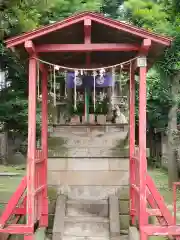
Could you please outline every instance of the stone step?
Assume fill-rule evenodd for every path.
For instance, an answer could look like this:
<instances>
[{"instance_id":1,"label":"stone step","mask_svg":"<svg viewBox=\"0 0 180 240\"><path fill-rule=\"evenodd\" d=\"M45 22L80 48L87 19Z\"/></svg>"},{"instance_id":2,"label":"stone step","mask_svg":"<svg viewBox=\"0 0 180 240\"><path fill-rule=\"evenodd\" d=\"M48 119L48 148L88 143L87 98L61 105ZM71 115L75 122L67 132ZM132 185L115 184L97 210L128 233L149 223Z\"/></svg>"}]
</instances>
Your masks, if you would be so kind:
<instances>
[{"instance_id":1,"label":"stone step","mask_svg":"<svg viewBox=\"0 0 180 240\"><path fill-rule=\"evenodd\" d=\"M129 240L129 236L127 235L121 235L119 239L122 240Z\"/></svg>"},{"instance_id":2,"label":"stone step","mask_svg":"<svg viewBox=\"0 0 180 240\"><path fill-rule=\"evenodd\" d=\"M62 186L66 187L67 185L68 189L71 186L112 186L124 186L129 184L129 174L127 170L109 171L92 171L88 170L84 171L80 170L76 171L68 171L64 170L66 171L48 171L48 184L60 187Z\"/></svg>"},{"instance_id":3,"label":"stone step","mask_svg":"<svg viewBox=\"0 0 180 240\"><path fill-rule=\"evenodd\" d=\"M114 128L108 128L100 130L101 129L96 129L92 131L91 129L71 129L62 129L60 130L56 128L50 135L52 137L67 137L72 136L73 138L76 137L83 137L87 138L92 137L97 137L99 135L100 137L104 135L110 135L115 134L114 136L118 134L119 134L119 139L123 138L120 136L126 136L127 132L128 132L128 128L120 128L122 129Z\"/></svg>"},{"instance_id":4,"label":"stone step","mask_svg":"<svg viewBox=\"0 0 180 240\"><path fill-rule=\"evenodd\" d=\"M120 133L111 133L99 134L92 136L75 136L72 134L65 134L61 135L61 141L59 144L59 146L65 146L70 148L73 147L97 147L97 143L99 147L113 147L123 142L120 142L127 138L127 134L126 132L124 133L118 132ZM54 139L54 146L58 146L58 139L60 139L60 137L51 137L50 139ZM53 140L51 140L50 144L50 147L53 146L51 143Z\"/></svg>"},{"instance_id":5,"label":"stone step","mask_svg":"<svg viewBox=\"0 0 180 240\"><path fill-rule=\"evenodd\" d=\"M85 236L85 237L72 236L68 235L70 236L63 236L62 240L109 240L109 237L89 237Z\"/></svg>"},{"instance_id":6,"label":"stone step","mask_svg":"<svg viewBox=\"0 0 180 240\"><path fill-rule=\"evenodd\" d=\"M108 210L109 212L108 205L108 201L106 200L83 200L79 199L81 200L68 200L67 202L66 211L66 215L69 216L89 216L108 217Z\"/></svg>"},{"instance_id":7,"label":"stone step","mask_svg":"<svg viewBox=\"0 0 180 240\"><path fill-rule=\"evenodd\" d=\"M109 237L109 221L107 218L95 217L65 217L64 228L64 235L67 236L71 235L69 236L88 237Z\"/></svg>"},{"instance_id":8,"label":"stone step","mask_svg":"<svg viewBox=\"0 0 180 240\"><path fill-rule=\"evenodd\" d=\"M97 217L91 216L73 216L75 217L69 216L65 216L65 222L76 223L95 223L93 222L100 223L108 223L109 225L109 219L105 217L99 217L95 216Z\"/></svg>"},{"instance_id":9,"label":"stone step","mask_svg":"<svg viewBox=\"0 0 180 240\"><path fill-rule=\"evenodd\" d=\"M49 158L48 161L48 170L51 171L65 171L63 170L72 171L77 171L79 170L84 171L88 170L93 171L105 171L110 170L108 171L115 170L121 170L128 171L129 167L129 159L127 158Z\"/></svg>"},{"instance_id":10,"label":"stone step","mask_svg":"<svg viewBox=\"0 0 180 240\"><path fill-rule=\"evenodd\" d=\"M62 158L66 157L73 158L103 158L109 157L122 158L128 158L129 156L129 149L113 148L103 147L101 148L97 146L95 147L90 147L86 148L82 147L82 148L75 146L77 147L71 148L67 148L59 147L59 149L57 150L48 149L48 157L51 158L58 158L58 157Z\"/></svg>"},{"instance_id":11,"label":"stone step","mask_svg":"<svg viewBox=\"0 0 180 240\"><path fill-rule=\"evenodd\" d=\"M69 236L63 236L62 240L109 240L110 238L108 237L85 237ZM128 235L121 235L121 236L117 238L118 237L114 238L114 240L127 240L129 239ZM113 240L113 238L111 238L111 239Z\"/></svg>"},{"instance_id":12,"label":"stone step","mask_svg":"<svg viewBox=\"0 0 180 240\"><path fill-rule=\"evenodd\" d=\"M89 126L83 125L58 125L54 126L53 131L54 132L58 131L61 132L80 132L89 132L98 131L103 132L107 131L110 132L123 131L123 130L127 131L129 125L127 124L106 124L104 125L87 125Z\"/></svg>"},{"instance_id":13,"label":"stone step","mask_svg":"<svg viewBox=\"0 0 180 240\"><path fill-rule=\"evenodd\" d=\"M129 187L128 185L120 186L101 186L103 185L95 186L76 186L78 185L74 186L60 185L59 188L59 193L67 195L69 199L78 200L76 199L93 200L100 200L109 199L107 198L111 195L116 195L121 200L128 200L129 198Z\"/></svg>"}]
</instances>

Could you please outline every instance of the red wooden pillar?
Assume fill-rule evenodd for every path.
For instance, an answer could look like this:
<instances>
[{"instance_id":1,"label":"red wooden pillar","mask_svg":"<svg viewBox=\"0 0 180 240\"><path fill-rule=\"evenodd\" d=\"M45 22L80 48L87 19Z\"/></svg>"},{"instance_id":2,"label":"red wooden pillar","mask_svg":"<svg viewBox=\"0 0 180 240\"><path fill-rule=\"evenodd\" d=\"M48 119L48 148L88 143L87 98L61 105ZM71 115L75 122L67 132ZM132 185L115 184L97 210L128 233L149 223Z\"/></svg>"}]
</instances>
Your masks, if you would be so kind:
<instances>
[{"instance_id":1,"label":"red wooden pillar","mask_svg":"<svg viewBox=\"0 0 180 240\"><path fill-rule=\"evenodd\" d=\"M28 156L27 163L27 223L29 226L33 226L34 222L35 215L34 206L35 206L34 199L34 194L35 188L34 184L35 178L34 173L35 175L35 161L36 141L36 59L31 56L29 60L29 84L28 111L28 153L27 158ZM30 238L25 238L28 239L32 239Z\"/></svg>"},{"instance_id":2,"label":"red wooden pillar","mask_svg":"<svg viewBox=\"0 0 180 240\"><path fill-rule=\"evenodd\" d=\"M41 138L42 150L43 160L42 171L43 185L45 185L45 187L43 191L42 200L41 205L42 203L42 213L40 221L40 225L46 227L48 226L48 207L47 188L47 169L48 149L48 91L47 87L48 81L48 73L44 66L42 74L42 123Z\"/></svg>"},{"instance_id":3,"label":"red wooden pillar","mask_svg":"<svg viewBox=\"0 0 180 240\"><path fill-rule=\"evenodd\" d=\"M130 66L130 95L129 104L130 108L129 117L129 126L130 124L129 133L129 147L130 145L129 152L129 157L130 181L130 208L131 222L134 226L135 224L135 212L134 214L135 206L135 194L134 190L132 186L135 182L135 176L134 161L133 156L134 158L135 148L135 84L134 67L132 63Z\"/></svg>"},{"instance_id":4,"label":"red wooden pillar","mask_svg":"<svg viewBox=\"0 0 180 240\"><path fill-rule=\"evenodd\" d=\"M145 240L147 236L140 230L143 226L148 224L148 216L146 210L146 204L147 206L146 197L146 183L147 169L146 148L146 77L147 69L146 65L147 65L145 57L139 57L137 60L137 65L139 68L139 223L141 240Z\"/></svg>"}]
</instances>

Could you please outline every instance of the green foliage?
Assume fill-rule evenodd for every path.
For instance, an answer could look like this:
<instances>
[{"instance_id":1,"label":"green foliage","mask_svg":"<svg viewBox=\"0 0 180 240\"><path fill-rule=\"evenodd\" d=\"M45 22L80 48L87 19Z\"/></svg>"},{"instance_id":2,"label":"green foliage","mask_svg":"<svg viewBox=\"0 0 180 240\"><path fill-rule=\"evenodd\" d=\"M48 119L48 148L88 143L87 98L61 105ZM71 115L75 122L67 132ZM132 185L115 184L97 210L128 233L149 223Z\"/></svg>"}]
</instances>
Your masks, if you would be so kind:
<instances>
[{"instance_id":1,"label":"green foliage","mask_svg":"<svg viewBox=\"0 0 180 240\"><path fill-rule=\"evenodd\" d=\"M100 6L102 5L101 0L88 0L84 1L80 0L25 0L21 1L17 0L6 1L0 2L0 37L1 42L0 44L1 60L0 71L7 71L6 81L11 84L0 92L0 121L8 131L18 131L27 136L28 106L28 89L27 82L28 76L26 70L28 67L28 63L18 59L17 53L13 53L5 48L2 43L5 38L19 34L28 31L32 30L42 25L56 21L69 16L76 12L88 10L95 11L100 11ZM40 134L40 125L41 121L40 114L40 106L37 107L37 134Z\"/></svg>"},{"instance_id":2,"label":"green foliage","mask_svg":"<svg viewBox=\"0 0 180 240\"><path fill-rule=\"evenodd\" d=\"M27 89L26 85L27 75L23 65L18 60L18 58L3 46L2 42L0 46L0 52L1 50L3 60L1 64L1 69L2 71L6 71L6 80L9 84L9 86L8 86L2 90L1 89L0 100L0 122L5 124L5 128L9 130L18 130L23 129L22 132L23 132L25 126L27 126L27 104L28 106L27 97Z\"/></svg>"},{"instance_id":3,"label":"green foliage","mask_svg":"<svg viewBox=\"0 0 180 240\"><path fill-rule=\"evenodd\" d=\"M99 114L101 114L106 115L108 111L108 104L105 100L104 102L97 102L96 104L96 108L94 112L94 108L92 112L92 113Z\"/></svg>"},{"instance_id":4,"label":"green foliage","mask_svg":"<svg viewBox=\"0 0 180 240\"><path fill-rule=\"evenodd\" d=\"M126 13L126 18L131 22L136 25L140 27L146 28L147 30L160 33L164 33L170 29L171 29L171 25L167 19L168 19L168 14L164 11L164 7L162 3L155 3L154 1L150 0L145 1L143 0L125 0L124 5L124 10Z\"/></svg>"},{"instance_id":5,"label":"green foliage","mask_svg":"<svg viewBox=\"0 0 180 240\"><path fill-rule=\"evenodd\" d=\"M20 33L34 29L39 26L40 16L41 18L41 12L43 12L45 8L46 9L50 8L52 5L50 0L26 0L22 1L16 0L12 0L14 1L4 1L4 3L0 8L1 8L0 19L1 35L0 36L2 40L4 38L3 37L15 35Z\"/></svg>"},{"instance_id":6,"label":"green foliage","mask_svg":"<svg viewBox=\"0 0 180 240\"><path fill-rule=\"evenodd\" d=\"M163 57L159 60L157 65L162 75L162 77L168 78L172 79L174 75L178 73L180 70L180 27L178 31L177 29L177 34L171 47L165 51L165 53Z\"/></svg>"},{"instance_id":7,"label":"green foliage","mask_svg":"<svg viewBox=\"0 0 180 240\"><path fill-rule=\"evenodd\" d=\"M168 120L168 113L170 108L174 103L172 99L175 97L171 95L171 86L173 82L175 76L179 73L180 67L180 11L180 4L178 0L134 0L125 0L123 7L123 15L125 20L130 22L140 27L146 28L147 30L167 35L174 37L174 41L171 47L165 51L164 55L158 60L154 67L149 73L147 79L147 108L148 126L152 128L163 128L167 126ZM136 94L136 100L138 103L138 91ZM138 114L138 107L135 112ZM178 102L180 98L176 98Z\"/></svg>"},{"instance_id":8,"label":"green foliage","mask_svg":"<svg viewBox=\"0 0 180 240\"><path fill-rule=\"evenodd\" d=\"M119 6L125 1L123 0L104 0L102 3L102 5L100 11L107 16L114 18L117 18L119 13Z\"/></svg>"},{"instance_id":9,"label":"green foliage","mask_svg":"<svg viewBox=\"0 0 180 240\"><path fill-rule=\"evenodd\" d=\"M147 77L147 114L148 124L149 128L163 128L167 127L168 114L169 110L172 105L172 100L170 90L169 92L170 87L168 82L162 81L160 73L155 69L151 69L148 74Z\"/></svg>"},{"instance_id":10,"label":"green foliage","mask_svg":"<svg viewBox=\"0 0 180 240\"><path fill-rule=\"evenodd\" d=\"M19 59L12 52L5 48L1 42L0 46L0 50L2 54L3 61L1 63L1 70L6 72L6 83L9 83L5 88L1 90L0 95L0 122L4 124L4 127L9 131L17 131L22 133L22 135L27 135L28 108L28 93L27 82L28 76L25 67ZM40 110L38 106L37 111L37 131L39 134L40 126L40 121L39 116Z\"/></svg>"},{"instance_id":11,"label":"green foliage","mask_svg":"<svg viewBox=\"0 0 180 240\"><path fill-rule=\"evenodd\" d=\"M84 11L94 11L99 12L102 4L102 0L85 0L87 1L79 0L53 0L54 4L43 12L42 12L41 16L40 21L42 24L46 24L63 19L72 15L72 14Z\"/></svg>"},{"instance_id":12,"label":"green foliage","mask_svg":"<svg viewBox=\"0 0 180 240\"><path fill-rule=\"evenodd\" d=\"M84 103L82 102L78 102L76 106L77 107L75 111L73 104L71 107L70 111L70 115L77 115L82 116L84 112Z\"/></svg>"}]
</instances>

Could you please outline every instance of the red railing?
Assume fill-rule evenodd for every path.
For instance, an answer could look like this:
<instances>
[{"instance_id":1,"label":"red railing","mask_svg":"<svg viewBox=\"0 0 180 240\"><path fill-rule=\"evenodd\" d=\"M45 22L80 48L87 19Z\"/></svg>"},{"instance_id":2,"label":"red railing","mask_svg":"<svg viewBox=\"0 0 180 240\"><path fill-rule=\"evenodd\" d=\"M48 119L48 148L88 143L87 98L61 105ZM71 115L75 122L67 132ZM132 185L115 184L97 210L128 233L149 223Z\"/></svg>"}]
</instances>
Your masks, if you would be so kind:
<instances>
[{"instance_id":1,"label":"red railing","mask_svg":"<svg viewBox=\"0 0 180 240\"><path fill-rule=\"evenodd\" d=\"M174 217L174 225L176 225L177 217L176 215L177 211L177 186L180 186L180 182L174 182L173 185L173 203Z\"/></svg>"},{"instance_id":2,"label":"red railing","mask_svg":"<svg viewBox=\"0 0 180 240\"><path fill-rule=\"evenodd\" d=\"M131 189L132 193L131 206L132 206L131 211L131 215L134 216L136 216L138 220L139 219L139 215L138 217L139 211L139 150L137 149L135 149L134 154L135 155L131 157L130 161L132 171L131 172L132 176L130 184Z\"/></svg>"},{"instance_id":3,"label":"red railing","mask_svg":"<svg viewBox=\"0 0 180 240\"><path fill-rule=\"evenodd\" d=\"M28 182L29 177L27 174L22 180L17 189L10 199L3 213L0 218L0 233L8 233L5 239L8 238L9 234L19 234L20 232L27 233L33 233L34 230L32 226L27 223L25 224L16 224L19 219L22 215L29 215L29 209L27 205L28 200L29 196L26 193ZM40 220L40 224L43 222L42 217L43 214L47 214L46 203L47 205L46 198L46 172L45 159L42 150L36 150L35 154L35 158L34 165L35 163L34 181L30 183L34 185L33 190L34 188L34 193L31 199L34 204L33 208L34 212L31 211L34 217L33 222L35 223ZM14 219L10 224L10 218ZM11 217L14 215L15 218ZM1 240L1 234L0 237Z\"/></svg>"},{"instance_id":4,"label":"red railing","mask_svg":"<svg viewBox=\"0 0 180 240\"><path fill-rule=\"evenodd\" d=\"M150 208L146 207L146 214L149 216L156 216L156 217L160 225L153 225L149 224L139 225L140 233L146 233L147 236L158 235L174 237L175 240L180 240L180 227L176 223L176 217L177 207L176 200L177 196L176 192L177 190L177 186L180 186L180 182L174 183L173 188L173 195L174 213L173 217L171 213L167 207L165 202L163 198L156 187L152 179L147 172L145 172L146 176L146 195L145 193L147 203L149 204ZM141 173L139 171L139 150L135 150L134 156L130 157L130 163L131 175L130 179L131 197L130 201L131 218L132 220L136 218L139 221L140 216L139 215L141 204L142 199L141 198L139 190ZM131 223L135 226L135 221Z\"/></svg>"},{"instance_id":5,"label":"red railing","mask_svg":"<svg viewBox=\"0 0 180 240\"><path fill-rule=\"evenodd\" d=\"M41 214L42 214L43 204L43 192L46 186L44 176L44 159L42 150L36 150L35 159L35 171L34 188L34 204L35 202L34 209L35 213L34 214L34 223L40 220Z\"/></svg>"}]
</instances>

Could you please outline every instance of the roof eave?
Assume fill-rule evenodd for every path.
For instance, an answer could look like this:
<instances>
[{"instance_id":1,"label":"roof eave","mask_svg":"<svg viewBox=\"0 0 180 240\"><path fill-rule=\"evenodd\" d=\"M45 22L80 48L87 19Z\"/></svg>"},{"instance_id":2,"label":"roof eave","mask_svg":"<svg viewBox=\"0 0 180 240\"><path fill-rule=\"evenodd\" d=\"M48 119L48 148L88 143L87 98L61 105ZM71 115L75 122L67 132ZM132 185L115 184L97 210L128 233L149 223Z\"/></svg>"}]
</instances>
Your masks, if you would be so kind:
<instances>
[{"instance_id":1,"label":"roof eave","mask_svg":"<svg viewBox=\"0 0 180 240\"><path fill-rule=\"evenodd\" d=\"M89 12L84 12L75 15L59 22L54 23L35 30L20 35L6 40L5 42L8 48L14 47L18 45L23 44L25 41L34 39L35 38L42 36L57 30L64 28L82 21L86 18L89 17L93 20L101 24L103 24L112 28L123 31L128 32L131 34L144 38L148 38L155 42L165 46L170 46L173 40L172 38L166 37L152 33L146 30L139 28L136 27L129 24L125 23L102 16L100 14Z\"/></svg>"},{"instance_id":2,"label":"roof eave","mask_svg":"<svg viewBox=\"0 0 180 240\"><path fill-rule=\"evenodd\" d=\"M75 24L84 20L85 13L80 13L82 14L77 14L62 21L57 22L31 31L20 35L15 37L10 38L4 41L7 46L7 48L9 48L14 47L23 43L28 40L32 40L33 39L47 34L60 29L63 28L64 28L73 24Z\"/></svg>"}]
</instances>

